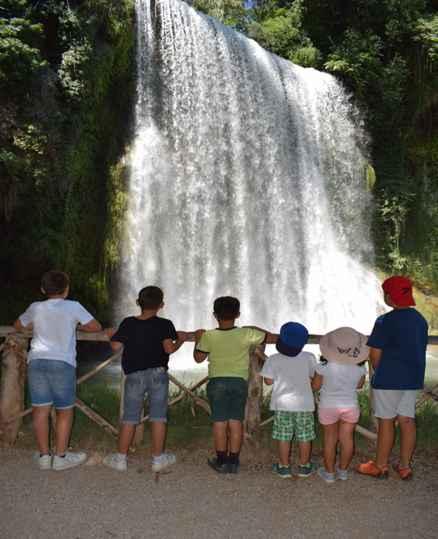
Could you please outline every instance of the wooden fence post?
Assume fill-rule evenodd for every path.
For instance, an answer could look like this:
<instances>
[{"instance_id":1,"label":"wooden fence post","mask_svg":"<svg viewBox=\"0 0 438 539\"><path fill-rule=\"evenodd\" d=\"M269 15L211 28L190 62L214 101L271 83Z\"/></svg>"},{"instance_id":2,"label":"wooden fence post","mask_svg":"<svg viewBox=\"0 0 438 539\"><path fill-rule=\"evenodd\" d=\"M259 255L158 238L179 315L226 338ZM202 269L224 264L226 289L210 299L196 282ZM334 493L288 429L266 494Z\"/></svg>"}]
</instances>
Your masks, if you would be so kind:
<instances>
[{"instance_id":1,"label":"wooden fence post","mask_svg":"<svg viewBox=\"0 0 438 539\"><path fill-rule=\"evenodd\" d=\"M261 408L263 396L263 379L259 374L263 364L259 354L256 353L256 349L254 346L250 351L249 373L248 384L248 396L245 413L244 430L244 434L245 438L252 438L259 430L261 419Z\"/></svg>"},{"instance_id":2,"label":"wooden fence post","mask_svg":"<svg viewBox=\"0 0 438 539\"><path fill-rule=\"evenodd\" d=\"M5 341L1 347L2 353L1 373L0 396L0 440L4 446L12 446L15 442L22 423L22 416L13 421L7 420L18 415L24 410L24 389L26 373L27 345L27 339L16 335L6 337Z\"/></svg>"}]
</instances>

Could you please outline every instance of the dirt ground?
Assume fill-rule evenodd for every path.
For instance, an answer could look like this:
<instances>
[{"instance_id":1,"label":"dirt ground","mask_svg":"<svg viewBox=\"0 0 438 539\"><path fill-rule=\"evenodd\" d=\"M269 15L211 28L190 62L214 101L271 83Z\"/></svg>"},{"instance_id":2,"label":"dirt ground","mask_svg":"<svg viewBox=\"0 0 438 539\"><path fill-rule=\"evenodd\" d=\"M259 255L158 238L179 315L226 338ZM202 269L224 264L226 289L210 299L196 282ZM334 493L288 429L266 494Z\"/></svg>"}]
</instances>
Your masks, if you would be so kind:
<instances>
[{"instance_id":1,"label":"dirt ground","mask_svg":"<svg viewBox=\"0 0 438 539\"><path fill-rule=\"evenodd\" d=\"M105 468L101 463L102 454L92 454L88 465L64 472L40 471L34 465L30 450L0 450L0 539L14 539L169 538L205 539L210 538L310 538L329 537L339 539L370 538L436 538L438 534L438 464L427 459L416 463L414 480L402 483L394 474L386 482L351 474L349 481L327 485L316 476L304 479L281 479L273 475L267 462L245 462L239 475L218 475L205 465L206 453L191 454L186 452L177 455L180 460L171 473L161 476L158 484L154 482L144 455L130 458L128 473L121 473Z\"/></svg>"}]
</instances>

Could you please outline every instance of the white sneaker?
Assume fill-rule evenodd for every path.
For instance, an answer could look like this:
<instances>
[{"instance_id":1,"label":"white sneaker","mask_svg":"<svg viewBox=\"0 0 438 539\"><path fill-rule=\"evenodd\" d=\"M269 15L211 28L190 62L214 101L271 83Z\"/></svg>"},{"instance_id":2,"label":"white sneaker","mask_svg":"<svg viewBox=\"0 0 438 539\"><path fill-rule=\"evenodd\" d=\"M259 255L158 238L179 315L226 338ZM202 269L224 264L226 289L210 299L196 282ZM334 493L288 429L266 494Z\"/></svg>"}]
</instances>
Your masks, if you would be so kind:
<instances>
[{"instance_id":1,"label":"white sneaker","mask_svg":"<svg viewBox=\"0 0 438 539\"><path fill-rule=\"evenodd\" d=\"M52 469L52 457L50 454L40 455L39 453L35 453L34 455L34 459L38 466L40 470L48 470Z\"/></svg>"},{"instance_id":2,"label":"white sneaker","mask_svg":"<svg viewBox=\"0 0 438 539\"><path fill-rule=\"evenodd\" d=\"M336 468L336 478L344 481L347 480L348 480L348 470L346 469L344 470L337 467Z\"/></svg>"},{"instance_id":3,"label":"white sneaker","mask_svg":"<svg viewBox=\"0 0 438 539\"><path fill-rule=\"evenodd\" d=\"M66 452L65 456L63 457L56 455L53 458L53 462L52 466L53 470L57 471L61 471L75 467L80 465L86 461L87 457L86 453L82 452Z\"/></svg>"},{"instance_id":4,"label":"white sneaker","mask_svg":"<svg viewBox=\"0 0 438 539\"><path fill-rule=\"evenodd\" d=\"M336 475L337 474L326 471L324 467L320 467L317 472L320 477L327 483L334 483L336 480Z\"/></svg>"},{"instance_id":5,"label":"white sneaker","mask_svg":"<svg viewBox=\"0 0 438 539\"><path fill-rule=\"evenodd\" d=\"M164 453L159 456L152 459L152 464L151 468L154 473L160 472L172 465L176 463L176 456L171 453Z\"/></svg>"},{"instance_id":6,"label":"white sneaker","mask_svg":"<svg viewBox=\"0 0 438 539\"><path fill-rule=\"evenodd\" d=\"M127 471L127 456L123 454L119 453L114 453L106 456L103 460L103 464L108 467L112 468L118 471L124 472Z\"/></svg>"}]
</instances>

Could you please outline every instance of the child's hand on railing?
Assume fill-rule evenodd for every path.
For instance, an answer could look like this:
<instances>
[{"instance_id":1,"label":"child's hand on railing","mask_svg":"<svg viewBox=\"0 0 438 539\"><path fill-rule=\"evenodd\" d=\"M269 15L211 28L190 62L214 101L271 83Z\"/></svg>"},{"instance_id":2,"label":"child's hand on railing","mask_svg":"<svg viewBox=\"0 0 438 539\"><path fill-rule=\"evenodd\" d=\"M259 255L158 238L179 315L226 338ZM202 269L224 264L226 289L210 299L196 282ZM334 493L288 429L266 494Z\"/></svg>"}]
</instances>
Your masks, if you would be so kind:
<instances>
[{"instance_id":1,"label":"child's hand on railing","mask_svg":"<svg viewBox=\"0 0 438 539\"><path fill-rule=\"evenodd\" d=\"M103 332L108 338L109 339L116 333L117 329L118 328L105 328L103 331Z\"/></svg>"}]
</instances>

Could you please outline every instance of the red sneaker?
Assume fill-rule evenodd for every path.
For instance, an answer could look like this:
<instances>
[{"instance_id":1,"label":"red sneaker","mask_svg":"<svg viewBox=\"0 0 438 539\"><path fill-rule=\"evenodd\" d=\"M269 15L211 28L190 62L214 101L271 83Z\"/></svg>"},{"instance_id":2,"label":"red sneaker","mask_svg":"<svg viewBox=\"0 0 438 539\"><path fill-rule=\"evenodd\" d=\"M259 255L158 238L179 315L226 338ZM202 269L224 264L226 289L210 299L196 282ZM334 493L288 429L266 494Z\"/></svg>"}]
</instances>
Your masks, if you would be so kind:
<instances>
[{"instance_id":1,"label":"red sneaker","mask_svg":"<svg viewBox=\"0 0 438 539\"><path fill-rule=\"evenodd\" d=\"M412 479L413 475L413 471L411 467L410 466L402 467L401 468L400 463L398 463L393 466L393 468L398 474L401 480L408 480Z\"/></svg>"},{"instance_id":2,"label":"red sneaker","mask_svg":"<svg viewBox=\"0 0 438 539\"><path fill-rule=\"evenodd\" d=\"M356 468L356 471L361 474L370 476L381 479L388 479L388 466L380 467L373 461L367 461L369 462L359 464Z\"/></svg>"}]
</instances>

